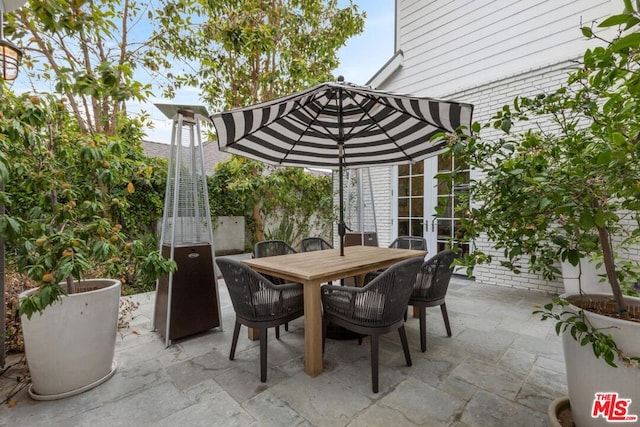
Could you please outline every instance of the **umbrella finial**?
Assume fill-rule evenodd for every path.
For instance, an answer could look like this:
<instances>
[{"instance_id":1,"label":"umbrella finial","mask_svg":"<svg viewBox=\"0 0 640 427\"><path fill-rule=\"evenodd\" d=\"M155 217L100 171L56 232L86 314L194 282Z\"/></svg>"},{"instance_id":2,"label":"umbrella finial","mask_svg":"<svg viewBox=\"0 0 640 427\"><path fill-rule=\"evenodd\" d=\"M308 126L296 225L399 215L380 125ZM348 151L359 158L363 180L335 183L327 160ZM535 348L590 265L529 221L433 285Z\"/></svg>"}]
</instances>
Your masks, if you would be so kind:
<instances>
[{"instance_id":1,"label":"umbrella finial","mask_svg":"<svg viewBox=\"0 0 640 427\"><path fill-rule=\"evenodd\" d=\"M344 76L340 75L337 77L337 81L340 82L344 82Z\"/></svg>"}]
</instances>

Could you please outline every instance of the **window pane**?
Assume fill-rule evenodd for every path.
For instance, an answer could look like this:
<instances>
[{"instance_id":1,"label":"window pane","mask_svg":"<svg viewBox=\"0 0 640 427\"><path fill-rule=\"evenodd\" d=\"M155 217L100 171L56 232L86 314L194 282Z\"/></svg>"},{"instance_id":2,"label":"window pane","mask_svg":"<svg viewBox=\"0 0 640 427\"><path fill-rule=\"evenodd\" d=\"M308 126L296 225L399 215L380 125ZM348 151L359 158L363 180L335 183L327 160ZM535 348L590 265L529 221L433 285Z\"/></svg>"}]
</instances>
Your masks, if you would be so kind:
<instances>
[{"instance_id":1,"label":"window pane","mask_svg":"<svg viewBox=\"0 0 640 427\"><path fill-rule=\"evenodd\" d=\"M423 197L415 197L411 199L411 216L414 217L420 217L421 220L424 216L424 202Z\"/></svg>"},{"instance_id":2,"label":"window pane","mask_svg":"<svg viewBox=\"0 0 640 427\"><path fill-rule=\"evenodd\" d=\"M451 185L451 179L446 177L439 177L438 180L438 194L440 195L449 194L451 190L450 191Z\"/></svg>"},{"instance_id":3,"label":"window pane","mask_svg":"<svg viewBox=\"0 0 640 427\"><path fill-rule=\"evenodd\" d=\"M411 222L411 236L423 236L423 229L422 220L418 219L412 219Z\"/></svg>"},{"instance_id":4,"label":"window pane","mask_svg":"<svg viewBox=\"0 0 640 427\"><path fill-rule=\"evenodd\" d=\"M399 178L398 183L398 187L399 197L401 197L408 196L410 187L409 186L410 183L409 178Z\"/></svg>"},{"instance_id":5,"label":"window pane","mask_svg":"<svg viewBox=\"0 0 640 427\"><path fill-rule=\"evenodd\" d=\"M451 218L452 213L451 208L451 197L446 195L444 196L440 196L438 197L437 216L440 218Z\"/></svg>"},{"instance_id":6,"label":"window pane","mask_svg":"<svg viewBox=\"0 0 640 427\"><path fill-rule=\"evenodd\" d=\"M438 156L438 171L440 172L451 171L452 167L452 163L450 154L449 153L445 153Z\"/></svg>"},{"instance_id":7,"label":"window pane","mask_svg":"<svg viewBox=\"0 0 640 427\"><path fill-rule=\"evenodd\" d=\"M399 199L398 200L398 216L401 217L408 217L409 215L409 200L411 199L405 198L401 198Z\"/></svg>"},{"instance_id":8,"label":"window pane","mask_svg":"<svg viewBox=\"0 0 640 427\"><path fill-rule=\"evenodd\" d=\"M401 176L408 176L410 173L410 165L406 164L404 165L399 165L398 168L398 175Z\"/></svg>"},{"instance_id":9,"label":"window pane","mask_svg":"<svg viewBox=\"0 0 640 427\"><path fill-rule=\"evenodd\" d=\"M411 178L411 195L414 196L422 196L424 192L424 176L420 175L422 176L415 176Z\"/></svg>"},{"instance_id":10,"label":"window pane","mask_svg":"<svg viewBox=\"0 0 640 427\"><path fill-rule=\"evenodd\" d=\"M424 174L424 161L420 161L412 165L412 174L415 175L419 175Z\"/></svg>"},{"instance_id":11,"label":"window pane","mask_svg":"<svg viewBox=\"0 0 640 427\"><path fill-rule=\"evenodd\" d=\"M440 219L437 222L437 238L440 239L447 240L451 238L451 221Z\"/></svg>"},{"instance_id":12,"label":"window pane","mask_svg":"<svg viewBox=\"0 0 640 427\"><path fill-rule=\"evenodd\" d=\"M409 235L409 220L399 220L398 223L398 235L403 236Z\"/></svg>"}]
</instances>

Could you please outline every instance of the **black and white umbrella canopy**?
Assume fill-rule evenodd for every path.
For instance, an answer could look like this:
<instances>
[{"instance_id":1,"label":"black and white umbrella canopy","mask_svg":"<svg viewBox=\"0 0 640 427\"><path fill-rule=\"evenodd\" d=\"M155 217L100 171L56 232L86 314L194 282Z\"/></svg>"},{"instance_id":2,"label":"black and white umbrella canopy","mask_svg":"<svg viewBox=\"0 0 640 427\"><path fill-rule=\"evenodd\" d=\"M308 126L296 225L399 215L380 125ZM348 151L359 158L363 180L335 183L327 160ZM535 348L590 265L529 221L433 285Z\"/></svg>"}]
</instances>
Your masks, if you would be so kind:
<instances>
[{"instance_id":1,"label":"black and white umbrella canopy","mask_svg":"<svg viewBox=\"0 0 640 427\"><path fill-rule=\"evenodd\" d=\"M337 82L324 83L315 87L269 101L212 115L211 119L216 129L220 149L274 165L315 167L339 170L340 186L340 219L341 253L344 233L342 179L343 169L416 162L437 154L447 142L445 138L431 138L438 133L453 133L463 128L470 132L473 108L471 104L386 92L346 83L339 78Z\"/></svg>"},{"instance_id":2,"label":"black and white umbrella canopy","mask_svg":"<svg viewBox=\"0 0 640 427\"><path fill-rule=\"evenodd\" d=\"M454 132L461 126L470 129L473 106L469 104L386 92L340 82L330 82L290 95L250 106L215 114L211 116L217 132L220 149L229 152L276 165L340 169L339 145L343 145L343 167L352 168L388 164L410 163L424 159L438 152L446 141L442 140L430 141L433 135L442 132Z\"/></svg>"}]
</instances>

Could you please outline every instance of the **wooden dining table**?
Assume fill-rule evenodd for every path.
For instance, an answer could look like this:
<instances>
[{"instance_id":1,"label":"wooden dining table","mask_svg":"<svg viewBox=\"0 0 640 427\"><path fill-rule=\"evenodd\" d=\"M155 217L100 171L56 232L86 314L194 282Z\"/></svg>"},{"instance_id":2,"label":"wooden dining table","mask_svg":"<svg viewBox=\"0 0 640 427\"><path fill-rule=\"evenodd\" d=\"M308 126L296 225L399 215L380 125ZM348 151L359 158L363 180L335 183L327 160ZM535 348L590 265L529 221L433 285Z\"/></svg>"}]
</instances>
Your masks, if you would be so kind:
<instances>
[{"instance_id":1,"label":"wooden dining table","mask_svg":"<svg viewBox=\"0 0 640 427\"><path fill-rule=\"evenodd\" d=\"M243 262L258 272L282 278L288 281L302 284L304 295L305 372L312 376L316 376L323 372L322 342L321 285L327 282L355 276L361 285L365 274L369 272L387 268L400 261L415 257L425 257L427 251L365 246L350 246L344 248L344 256L340 256L340 249L333 249L243 260Z\"/></svg>"}]
</instances>

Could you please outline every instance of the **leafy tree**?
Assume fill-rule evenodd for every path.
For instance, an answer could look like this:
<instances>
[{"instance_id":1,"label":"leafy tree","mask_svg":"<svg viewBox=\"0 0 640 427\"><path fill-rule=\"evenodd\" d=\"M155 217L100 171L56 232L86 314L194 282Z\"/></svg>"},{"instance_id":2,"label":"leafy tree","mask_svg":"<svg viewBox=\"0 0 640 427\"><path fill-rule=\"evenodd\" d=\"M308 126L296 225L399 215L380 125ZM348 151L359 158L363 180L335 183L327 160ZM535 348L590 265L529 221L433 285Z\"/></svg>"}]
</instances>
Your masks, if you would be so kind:
<instances>
[{"instance_id":1,"label":"leafy tree","mask_svg":"<svg viewBox=\"0 0 640 427\"><path fill-rule=\"evenodd\" d=\"M331 79L331 71L338 66L337 50L350 38L363 30L365 15L351 2L345 8L338 8L336 0L226 0L216 1L196 0L192 2L169 3L158 14L161 31L154 39L159 52L172 52L175 57L193 64L193 71L184 70L184 74L168 74L175 86L169 87L167 93L184 86L199 87L202 99L217 111L267 100Z\"/></svg>"},{"instance_id":2,"label":"leafy tree","mask_svg":"<svg viewBox=\"0 0 640 427\"><path fill-rule=\"evenodd\" d=\"M117 0L74 1L69 0L31 0L28 5L7 15L6 34L23 39L25 55L23 61L35 87L46 87L51 84L56 92L63 95L68 106L73 113L83 133L114 135L118 129L118 122L126 115L126 101L144 101L151 93L151 84L139 82L134 73L143 65L148 70L158 70L159 64L149 56L149 43L148 34L141 26L148 22L144 19L154 6L151 1Z\"/></svg>"},{"instance_id":3,"label":"leafy tree","mask_svg":"<svg viewBox=\"0 0 640 427\"><path fill-rule=\"evenodd\" d=\"M559 272L555 262L566 259L575 266L581 258L598 257L605 266L606 274L617 304L620 317L628 319L621 289L637 280L637 263L615 259L614 254L636 247L640 236L640 121L640 72L640 13L626 0L624 12L604 20L598 27L620 26L618 35L611 41L602 39L588 26L581 30L590 39L599 39L599 46L586 51L577 70L570 75L565 85L550 93L543 93L533 97L517 97L511 105L504 106L486 125L474 124L475 135L466 141L456 141L450 149L463 162L479 171L482 178L471 185L471 198L476 204L463 222L467 236L474 239L484 234L504 255L503 265L519 274L525 261L530 269L552 279ZM491 255L478 250L465 259L468 266L491 260ZM494 129L499 138L484 137L479 132Z\"/></svg>"},{"instance_id":4,"label":"leafy tree","mask_svg":"<svg viewBox=\"0 0 640 427\"><path fill-rule=\"evenodd\" d=\"M120 276L126 271L133 270L148 280L154 280L158 275L169 272L175 263L163 260L158 252L147 248L142 242L130 238L118 218L123 218L129 206L128 198L137 191L133 182L152 173L147 164L127 154L133 142L125 138L103 134L89 135L82 132L65 104L53 96L41 97L25 94L17 96L5 89L0 95L1 104L6 107L0 117L0 150L3 154L5 192L0 193L8 213L0 218L0 229L20 270L41 285L39 291L21 302L21 312L30 316L33 312L42 310L65 292L74 292L74 281L103 273ZM67 290L58 284L67 281Z\"/></svg>"}]
</instances>

